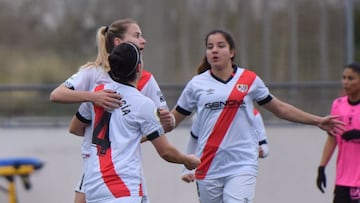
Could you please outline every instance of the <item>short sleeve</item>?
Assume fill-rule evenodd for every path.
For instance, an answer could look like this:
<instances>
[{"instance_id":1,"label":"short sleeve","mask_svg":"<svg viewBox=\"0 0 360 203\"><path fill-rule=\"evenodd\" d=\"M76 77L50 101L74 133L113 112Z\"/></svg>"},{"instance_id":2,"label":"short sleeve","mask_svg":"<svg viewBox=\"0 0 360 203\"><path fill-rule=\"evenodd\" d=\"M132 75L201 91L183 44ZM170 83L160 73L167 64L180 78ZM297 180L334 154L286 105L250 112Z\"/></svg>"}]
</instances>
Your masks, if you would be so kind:
<instances>
[{"instance_id":1,"label":"short sleeve","mask_svg":"<svg viewBox=\"0 0 360 203\"><path fill-rule=\"evenodd\" d=\"M160 122L160 120L157 114L157 107L156 109L154 102L147 98L146 97L146 101L139 107L138 123L139 122L141 127L141 131L143 135L147 136L154 133L155 132L159 134L159 135L163 135L164 131Z\"/></svg>"},{"instance_id":2,"label":"short sleeve","mask_svg":"<svg viewBox=\"0 0 360 203\"><path fill-rule=\"evenodd\" d=\"M85 68L81 69L66 80L64 83L67 88L80 91L90 91L92 87L95 83L95 79L97 75L97 68L95 67L88 67L90 68Z\"/></svg>"},{"instance_id":3,"label":"short sleeve","mask_svg":"<svg viewBox=\"0 0 360 203\"><path fill-rule=\"evenodd\" d=\"M81 104L78 109L78 113L81 117L80 119L78 116L79 120L83 120L84 119L90 121L92 120L92 110L91 112L92 104L89 102L85 102Z\"/></svg>"},{"instance_id":4,"label":"short sleeve","mask_svg":"<svg viewBox=\"0 0 360 203\"><path fill-rule=\"evenodd\" d=\"M158 84L153 75L150 75L147 81L141 89L141 93L152 100L157 108L162 108L169 109L165 98Z\"/></svg>"}]
</instances>

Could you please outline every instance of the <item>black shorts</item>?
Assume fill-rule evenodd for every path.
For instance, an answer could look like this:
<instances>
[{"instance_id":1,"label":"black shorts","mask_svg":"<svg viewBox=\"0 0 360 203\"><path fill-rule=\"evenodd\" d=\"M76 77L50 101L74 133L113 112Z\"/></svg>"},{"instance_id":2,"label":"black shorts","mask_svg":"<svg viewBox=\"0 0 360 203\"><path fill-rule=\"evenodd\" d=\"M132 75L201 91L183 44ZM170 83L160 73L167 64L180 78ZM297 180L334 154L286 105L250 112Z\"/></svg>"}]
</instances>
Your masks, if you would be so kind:
<instances>
[{"instance_id":1,"label":"black shorts","mask_svg":"<svg viewBox=\"0 0 360 203\"><path fill-rule=\"evenodd\" d=\"M360 203L360 187L352 187L342 186L336 185L335 188L334 194L334 198L333 203Z\"/></svg>"}]
</instances>

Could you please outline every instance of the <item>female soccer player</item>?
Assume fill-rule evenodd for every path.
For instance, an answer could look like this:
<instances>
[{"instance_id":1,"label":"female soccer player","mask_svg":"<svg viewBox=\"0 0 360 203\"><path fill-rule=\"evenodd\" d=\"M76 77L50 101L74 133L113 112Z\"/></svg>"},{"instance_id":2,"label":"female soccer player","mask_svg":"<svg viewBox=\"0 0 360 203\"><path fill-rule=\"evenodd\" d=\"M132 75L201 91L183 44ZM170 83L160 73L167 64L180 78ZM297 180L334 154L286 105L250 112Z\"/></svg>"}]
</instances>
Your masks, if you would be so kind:
<instances>
[{"instance_id":1,"label":"female soccer player","mask_svg":"<svg viewBox=\"0 0 360 203\"><path fill-rule=\"evenodd\" d=\"M280 100L272 95L262 80L253 72L237 66L232 62L236 54L234 41L230 34L222 30L215 30L207 34L205 41L206 53L204 58L198 69L200 74L193 77L187 84L180 96L175 107L172 111L177 125L195 110L196 112L196 121L199 125L196 155L202 160L195 173L200 203L217 203L222 202L226 203L233 202L249 203L253 202L255 191L255 186L258 167L258 139L253 126L253 118L254 102L268 110L280 118L295 122L317 126L325 131L332 132L342 130L343 123L337 120L335 115L322 117L307 113L295 107ZM171 114L163 114L162 117L170 117Z\"/></svg>"},{"instance_id":2,"label":"female soccer player","mask_svg":"<svg viewBox=\"0 0 360 203\"><path fill-rule=\"evenodd\" d=\"M329 135L325 144L320 164L318 170L317 185L320 191L324 193L324 189L326 186L326 180L325 169L336 148L338 148L336 167L336 174L334 196L333 203L356 203L360 202L360 133L360 63L353 63L347 65L344 70L342 76L342 84L345 94L345 96L334 99L331 109L331 115L339 115L341 120L346 124L346 130L343 132L337 132L336 135Z\"/></svg>"}]
</instances>

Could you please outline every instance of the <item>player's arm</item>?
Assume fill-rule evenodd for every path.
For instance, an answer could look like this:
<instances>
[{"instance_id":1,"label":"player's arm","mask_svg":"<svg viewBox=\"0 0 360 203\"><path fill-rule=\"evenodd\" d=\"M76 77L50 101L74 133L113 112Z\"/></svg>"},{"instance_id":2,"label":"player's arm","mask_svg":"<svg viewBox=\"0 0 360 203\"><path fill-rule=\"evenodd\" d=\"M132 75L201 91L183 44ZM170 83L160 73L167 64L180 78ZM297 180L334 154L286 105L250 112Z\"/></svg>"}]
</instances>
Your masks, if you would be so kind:
<instances>
[{"instance_id":1,"label":"player's arm","mask_svg":"<svg viewBox=\"0 0 360 203\"><path fill-rule=\"evenodd\" d=\"M188 115L183 114L174 108L171 112L165 109L158 109L158 111L157 112L160 119L160 121L165 131L165 132L169 132L178 126L178 124L184 120Z\"/></svg>"},{"instance_id":2,"label":"player's arm","mask_svg":"<svg viewBox=\"0 0 360 203\"><path fill-rule=\"evenodd\" d=\"M193 133L192 132L190 137L189 135L188 141L186 147L186 153L189 154L195 154L197 143L197 139L194 135L193 137ZM182 175L181 179L185 182L189 183L194 181L195 179L195 175L194 170L189 170L184 167L182 171Z\"/></svg>"},{"instance_id":3,"label":"player's arm","mask_svg":"<svg viewBox=\"0 0 360 203\"><path fill-rule=\"evenodd\" d=\"M112 90L103 90L94 92L88 91L82 91L74 90L70 89L63 84L61 84L52 91L50 95L50 100L51 102L62 103L72 103L91 102L95 105L99 106L106 109L111 109L118 108L121 103L120 99L122 97Z\"/></svg>"},{"instance_id":4,"label":"player's arm","mask_svg":"<svg viewBox=\"0 0 360 203\"><path fill-rule=\"evenodd\" d=\"M326 179L325 168L332 156L334 152L337 145L336 141L336 137L334 136L329 135L324 146L322 156L319 167L318 168L318 175L316 181L318 189L323 193L325 192L324 190L326 187Z\"/></svg>"},{"instance_id":5,"label":"player's arm","mask_svg":"<svg viewBox=\"0 0 360 203\"><path fill-rule=\"evenodd\" d=\"M267 140L265 139L260 141L259 142L259 158L266 158L268 156L269 152L269 148L267 142Z\"/></svg>"},{"instance_id":6,"label":"player's arm","mask_svg":"<svg viewBox=\"0 0 360 203\"><path fill-rule=\"evenodd\" d=\"M337 144L336 141L336 137L331 135L328 135L326 142L324 146L324 147L320 164L320 166L326 166L335 150Z\"/></svg>"},{"instance_id":7,"label":"player's arm","mask_svg":"<svg viewBox=\"0 0 360 203\"><path fill-rule=\"evenodd\" d=\"M69 128L69 132L75 135L82 136L84 136L85 130L86 127L91 124L91 107L92 107L91 103L82 103L78 109L78 110L71 120L70 123Z\"/></svg>"},{"instance_id":8,"label":"player's arm","mask_svg":"<svg viewBox=\"0 0 360 203\"><path fill-rule=\"evenodd\" d=\"M176 121L174 115L168 110L164 108L158 108L157 113L160 119L161 124L165 132L169 132L175 128L175 125Z\"/></svg>"},{"instance_id":9,"label":"player's arm","mask_svg":"<svg viewBox=\"0 0 360 203\"><path fill-rule=\"evenodd\" d=\"M175 121L175 125L174 123L175 129L188 115L183 114L178 111L175 109L170 112L173 114Z\"/></svg>"},{"instance_id":10,"label":"player's arm","mask_svg":"<svg viewBox=\"0 0 360 203\"><path fill-rule=\"evenodd\" d=\"M93 101L95 99L93 93L88 91L77 91L70 89L63 84L61 84L53 90L52 91L50 94L50 100L51 102L64 103L77 103Z\"/></svg>"},{"instance_id":11,"label":"player's arm","mask_svg":"<svg viewBox=\"0 0 360 203\"><path fill-rule=\"evenodd\" d=\"M149 140L147 138L146 136L142 136L141 141L140 139L140 143L143 143Z\"/></svg>"},{"instance_id":12,"label":"player's arm","mask_svg":"<svg viewBox=\"0 0 360 203\"><path fill-rule=\"evenodd\" d=\"M200 163L200 159L193 155L189 155L182 153L176 148L168 142L167 138L161 125L159 122L159 116L156 112L157 110L154 104L150 99L145 99L143 105L138 106L138 111L142 113L139 115L138 122L142 123L141 128L143 133L146 134L147 139L152 143L160 157L161 157L168 162L173 163L184 164L187 169L195 169Z\"/></svg>"},{"instance_id":13,"label":"player's arm","mask_svg":"<svg viewBox=\"0 0 360 203\"><path fill-rule=\"evenodd\" d=\"M344 131L344 125L345 125L342 121L338 120L338 116L332 115L322 117L302 111L302 110L280 100L274 97L270 101L262 105L264 107L278 117L290 121L305 124L318 126L321 129L329 133L329 134L333 134L336 132L340 132Z\"/></svg>"},{"instance_id":14,"label":"player's arm","mask_svg":"<svg viewBox=\"0 0 360 203\"><path fill-rule=\"evenodd\" d=\"M85 123L80 120L74 115L70 122L69 128L69 132L75 135L80 136L84 136L85 128L90 124L86 123Z\"/></svg>"},{"instance_id":15,"label":"player's arm","mask_svg":"<svg viewBox=\"0 0 360 203\"><path fill-rule=\"evenodd\" d=\"M163 136L159 136L154 139L149 139L149 136L148 138L156 149L158 154L165 160L171 163L173 163L184 164L185 167L190 170L195 169L200 163L200 159L195 156L196 155L191 155L183 154L167 141L166 135L161 135Z\"/></svg>"},{"instance_id":16,"label":"player's arm","mask_svg":"<svg viewBox=\"0 0 360 203\"><path fill-rule=\"evenodd\" d=\"M262 117L259 111L255 108L254 109L254 119L256 131L258 132L259 138L259 158L265 158L267 157L269 153L269 149L266 136L266 132L264 122Z\"/></svg>"}]
</instances>

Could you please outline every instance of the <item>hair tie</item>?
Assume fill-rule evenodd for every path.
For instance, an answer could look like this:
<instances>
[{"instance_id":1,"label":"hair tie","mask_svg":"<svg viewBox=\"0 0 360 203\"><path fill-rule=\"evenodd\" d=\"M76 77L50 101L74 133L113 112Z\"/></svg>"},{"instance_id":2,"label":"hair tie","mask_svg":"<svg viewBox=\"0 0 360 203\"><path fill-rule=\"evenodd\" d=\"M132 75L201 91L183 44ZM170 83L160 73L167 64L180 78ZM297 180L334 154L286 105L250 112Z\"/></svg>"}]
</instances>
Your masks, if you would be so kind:
<instances>
[{"instance_id":1,"label":"hair tie","mask_svg":"<svg viewBox=\"0 0 360 203\"><path fill-rule=\"evenodd\" d=\"M109 32L108 31L108 28L110 27L106 26L104 32L105 33Z\"/></svg>"}]
</instances>

